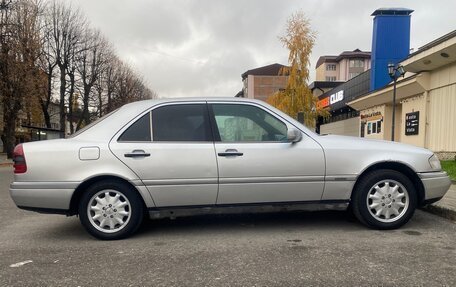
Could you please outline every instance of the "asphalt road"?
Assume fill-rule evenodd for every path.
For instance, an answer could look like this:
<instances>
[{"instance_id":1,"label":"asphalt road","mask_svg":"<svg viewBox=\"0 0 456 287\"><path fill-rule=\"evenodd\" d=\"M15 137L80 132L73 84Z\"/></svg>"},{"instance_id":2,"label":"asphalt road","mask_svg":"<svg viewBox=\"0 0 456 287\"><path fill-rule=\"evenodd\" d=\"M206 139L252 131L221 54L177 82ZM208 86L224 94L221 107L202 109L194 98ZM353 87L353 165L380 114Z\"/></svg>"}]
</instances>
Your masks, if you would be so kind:
<instances>
[{"instance_id":1,"label":"asphalt road","mask_svg":"<svg viewBox=\"0 0 456 287\"><path fill-rule=\"evenodd\" d=\"M370 230L351 220L345 212L306 212L289 214L208 216L173 220L147 221L138 234L126 240L106 242L97 240L89 236L79 223L78 218L58 215L44 215L17 209L9 196L8 187L12 177L9 167L0 167L0 286L318 286L370 286L456 286L456 223L418 210L413 219L401 229L392 231L380 231ZM15 263L33 261L17 267Z\"/></svg>"}]
</instances>

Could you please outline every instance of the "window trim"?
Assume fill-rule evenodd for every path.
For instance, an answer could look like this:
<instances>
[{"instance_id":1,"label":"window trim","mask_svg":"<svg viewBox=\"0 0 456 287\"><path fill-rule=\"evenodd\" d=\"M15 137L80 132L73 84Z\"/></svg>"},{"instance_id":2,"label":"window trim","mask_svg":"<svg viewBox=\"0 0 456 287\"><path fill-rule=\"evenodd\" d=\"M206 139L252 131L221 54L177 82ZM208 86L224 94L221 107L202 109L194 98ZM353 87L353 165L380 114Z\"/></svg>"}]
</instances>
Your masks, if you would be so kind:
<instances>
[{"instance_id":1,"label":"window trim","mask_svg":"<svg viewBox=\"0 0 456 287\"><path fill-rule=\"evenodd\" d=\"M253 144L264 143L268 144L272 143L277 144L291 144L288 142L266 142L268 141L260 142L225 142L217 141L216 133L213 130L213 141L162 141L158 142L153 140L152 126L151 124L152 141L148 142L136 142L118 141L119 138L126 129L145 114L152 111L157 108L169 105L192 104L204 104L208 106L211 126L211 131L214 127L212 121L216 119L211 115L211 104L225 104L248 105L260 108L278 120L286 125L287 129L294 128L300 131L305 137L309 137L315 140L312 136L297 126L293 124L274 111L262 105L253 102L241 101L216 100L212 99L206 101L202 100L194 101L176 101L159 103L147 108L135 117L125 123L111 139L110 142L114 141L118 144L127 143L154 144L177 144L175 143L208 144L221 143Z\"/></svg>"},{"instance_id":2,"label":"window trim","mask_svg":"<svg viewBox=\"0 0 456 287\"><path fill-rule=\"evenodd\" d=\"M270 143L277 144L290 144L290 142L286 141L236 141L224 142L222 141L219 133L217 124L215 118L215 116L212 105L229 105L227 104L234 105L244 105L253 107L258 108L268 114L272 117L285 125L288 131L290 128L290 124L286 121L277 117L275 113L274 113L268 109L263 108L262 106L253 104L248 102L219 102L211 101L207 103L210 111L211 121L211 125L213 125L214 135L214 143L233 144L258 144L265 143L272 144ZM306 134L300 130L299 130L302 134Z\"/></svg>"}]
</instances>

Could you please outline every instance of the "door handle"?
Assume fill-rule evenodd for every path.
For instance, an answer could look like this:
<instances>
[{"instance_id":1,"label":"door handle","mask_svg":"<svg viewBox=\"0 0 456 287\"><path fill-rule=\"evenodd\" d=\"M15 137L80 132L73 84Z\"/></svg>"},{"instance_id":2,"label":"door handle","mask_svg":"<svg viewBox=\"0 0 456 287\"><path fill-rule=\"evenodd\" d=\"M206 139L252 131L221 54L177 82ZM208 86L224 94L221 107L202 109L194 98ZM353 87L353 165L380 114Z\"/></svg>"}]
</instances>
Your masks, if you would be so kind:
<instances>
[{"instance_id":1,"label":"door handle","mask_svg":"<svg viewBox=\"0 0 456 287\"><path fill-rule=\"evenodd\" d=\"M222 152L218 153L218 156L228 157L229 156L243 156L243 153L241 152L239 152L235 149L228 149L224 152Z\"/></svg>"},{"instance_id":2,"label":"door handle","mask_svg":"<svg viewBox=\"0 0 456 287\"><path fill-rule=\"evenodd\" d=\"M139 157L149 157L150 155L150 153L147 153L143 150L134 150L130 153L127 153L123 155L126 157L134 158Z\"/></svg>"}]
</instances>

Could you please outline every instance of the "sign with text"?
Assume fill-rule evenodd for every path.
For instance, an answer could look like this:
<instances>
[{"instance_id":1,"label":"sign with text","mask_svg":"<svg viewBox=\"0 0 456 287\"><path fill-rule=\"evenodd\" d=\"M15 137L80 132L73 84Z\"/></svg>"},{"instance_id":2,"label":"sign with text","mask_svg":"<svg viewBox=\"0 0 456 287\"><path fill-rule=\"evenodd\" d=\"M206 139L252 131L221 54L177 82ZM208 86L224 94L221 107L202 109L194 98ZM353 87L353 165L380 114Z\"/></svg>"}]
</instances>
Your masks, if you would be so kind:
<instances>
[{"instance_id":1,"label":"sign with text","mask_svg":"<svg viewBox=\"0 0 456 287\"><path fill-rule=\"evenodd\" d=\"M406 113L405 122L405 135L418 135L419 131L419 111L415 112L409 113Z\"/></svg>"}]
</instances>

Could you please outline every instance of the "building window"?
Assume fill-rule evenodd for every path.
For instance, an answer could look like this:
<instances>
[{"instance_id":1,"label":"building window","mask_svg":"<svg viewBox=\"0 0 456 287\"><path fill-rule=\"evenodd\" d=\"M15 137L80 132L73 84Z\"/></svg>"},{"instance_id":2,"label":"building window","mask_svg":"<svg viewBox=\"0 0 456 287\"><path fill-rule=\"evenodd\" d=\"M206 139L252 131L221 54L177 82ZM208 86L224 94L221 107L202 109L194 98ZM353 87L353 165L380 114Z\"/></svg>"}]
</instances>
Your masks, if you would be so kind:
<instances>
[{"instance_id":1,"label":"building window","mask_svg":"<svg viewBox=\"0 0 456 287\"><path fill-rule=\"evenodd\" d=\"M364 59L352 59L351 61L350 59L349 66L350 68L357 67L364 67Z\"/></svg>"},{"instance_id":2,"label":"building window","mask_svg":"<svg viewBox=\"0 0 456 287\"><path fill-rule=\"evenodd\" d=\"M326 76L326 81L335 82L336 81L336 77L334 76Z\"/></svg>"},{"instance_id":3,"label":"building window","mask_svg":"<svg viewBox=\"0 0 456 287\"><path fill-rule=\"evenodd\" d=\"M326 70L329 71L336 71L336 64L326 64Z\"/></svg>"},{"instance_id":4,"label":"building window","mask_svg":"<svg viewBox=\"0 0 456 287\"><path fill-rule=\"evenodd\" d=\"M367 134L377 134L381 133L382 129L382 122L381 120L377 120L379 121L369 122L367 124Z\"/></svg>"}]
</instances>

